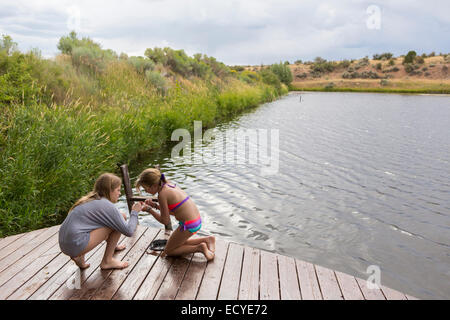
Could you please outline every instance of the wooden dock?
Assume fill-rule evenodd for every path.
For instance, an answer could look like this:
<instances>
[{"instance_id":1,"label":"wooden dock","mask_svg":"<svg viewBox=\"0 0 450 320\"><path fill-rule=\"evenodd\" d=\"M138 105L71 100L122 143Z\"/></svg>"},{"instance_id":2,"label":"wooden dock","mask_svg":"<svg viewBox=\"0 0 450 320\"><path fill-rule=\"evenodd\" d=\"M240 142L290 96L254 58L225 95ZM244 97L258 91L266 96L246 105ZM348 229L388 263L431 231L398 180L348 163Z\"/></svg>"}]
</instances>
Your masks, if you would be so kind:
<instances>
[{"instance_id":1,"label":"wooden dock","mask_svg":"<svg viewBox=\"0 0 450 320\"><path fill-rule=\"evenodd\" d=\"M0 300L86 300L90 299L109 300L171 300L312 300L408 300L416 298L389 288L371 289L367 288L365 280L293 258L217 239L215 259L208 263L201 253L177 258L161 258L158 252L147 252L147 247L153 239L167 239L168 235L164 230L139 226L132 238L122 237L119 242L126 245L126 249L116 253L115 257L130 264L124 270L104 271L99 268L106 242L85 255L90 267L80 272L68 256L61 253L58 243L59 225L0 239Z\"/></svg>"}]
</instances>

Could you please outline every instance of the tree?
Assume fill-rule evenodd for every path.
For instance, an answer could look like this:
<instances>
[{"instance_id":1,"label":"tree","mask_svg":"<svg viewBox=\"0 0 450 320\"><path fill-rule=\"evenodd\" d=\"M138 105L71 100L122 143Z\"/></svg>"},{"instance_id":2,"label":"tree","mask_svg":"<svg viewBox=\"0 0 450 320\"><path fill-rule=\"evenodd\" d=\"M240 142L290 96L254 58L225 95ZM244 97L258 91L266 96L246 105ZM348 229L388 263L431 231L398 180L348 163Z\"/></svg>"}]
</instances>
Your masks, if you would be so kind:
<instances>
[{"instance_id":1,"label":"tree","mask_svg":"<svg viewBox=\"0 0 450 320\"><path fill-rule=\"evenodd\" d=\"M2 39L0 41L0 51L6 51L6 54L9 55L13 53L15 51L17 51L17 43L12 41L12 38L8 35L2 35Z\"/></svg>"},{"instance_id":2,"label":"tree","mask_svg":"<svg viewBox=\"0 0 450 320\"><path fill-rule=\"evenodd\" d=\"M413 63L415 58L417 55L418 54L414 51L409 51L405 57L404 56L403 64L409 63Z\"/></svg>"}]
</instances>

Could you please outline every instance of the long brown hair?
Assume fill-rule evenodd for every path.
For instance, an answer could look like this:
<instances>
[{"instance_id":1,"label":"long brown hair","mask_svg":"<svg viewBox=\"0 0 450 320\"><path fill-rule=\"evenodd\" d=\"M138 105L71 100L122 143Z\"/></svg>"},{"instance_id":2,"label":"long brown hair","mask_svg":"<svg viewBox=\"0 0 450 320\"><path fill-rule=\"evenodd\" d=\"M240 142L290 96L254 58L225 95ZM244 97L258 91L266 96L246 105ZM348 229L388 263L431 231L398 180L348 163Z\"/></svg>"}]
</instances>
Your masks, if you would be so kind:
<instances>
[{"instance_id":1,"label":"long brown hair","mask_svg":"<svg viewBox=\"0 0 450 320\"><path fill-rule=\"evenodd\" d=\"M111 173L105 173L101 175L96 181L94 185L94 189L86 195L79 199L75 203L69 211L69 213L77 206L94 200L98 200L104 197L111 201L110 195L113 190L120 186L122 182L119 177Z\"/></svg>"}]
</instances>

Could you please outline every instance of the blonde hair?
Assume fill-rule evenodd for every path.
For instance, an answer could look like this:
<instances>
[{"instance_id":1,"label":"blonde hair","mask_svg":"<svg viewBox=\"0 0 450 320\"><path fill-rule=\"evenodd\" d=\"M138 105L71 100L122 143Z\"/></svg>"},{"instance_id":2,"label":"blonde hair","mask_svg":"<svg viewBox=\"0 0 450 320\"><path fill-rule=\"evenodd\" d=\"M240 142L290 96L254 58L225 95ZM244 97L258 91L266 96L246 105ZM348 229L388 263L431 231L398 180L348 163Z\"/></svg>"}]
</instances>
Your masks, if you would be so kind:
<instances>
[{"instance_id":1,"label":"blonde hair","mask_svg":"<svg viewBox=\"0 0 450 320\"><path fill-rule=\"evenodd\" d=\"M158 167L156 168L149 168L144 170L139 176L135 184L135 186L136 190L140 193L140 187L143 186L150 187L156 184L161 185L167 182L164 176L160 171Z\"/></svg>"},{"instance_id":2,"label":"blonde hair","mask_svg":"<svg viewBox=\"0 0 450 320\"><path fill-rule=\"evenodd\" d=\"M89 193L78 200L75 203L69 211L69 213L77 206L89 202L93 200L98 200L104 197L111 201L110 195L113 190L120 186L122 182L119 177L111 173L105 173L101 175L96 181L94 185L94 189Z\"/></svg>"}]
</instances>

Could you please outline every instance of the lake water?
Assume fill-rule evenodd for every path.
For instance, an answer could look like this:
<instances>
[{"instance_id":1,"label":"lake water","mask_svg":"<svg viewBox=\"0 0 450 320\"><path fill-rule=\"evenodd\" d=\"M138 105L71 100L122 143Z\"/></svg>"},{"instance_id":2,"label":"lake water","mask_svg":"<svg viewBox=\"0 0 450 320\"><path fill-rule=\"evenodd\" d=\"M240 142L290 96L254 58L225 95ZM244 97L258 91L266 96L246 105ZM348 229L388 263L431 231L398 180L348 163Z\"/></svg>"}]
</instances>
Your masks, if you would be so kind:
<instances>
[{"instance_id":1,"label":"lake water","mask_svg":"<svg viewBox=\"0 0 450 320\"><path fill-rule=\"evenodd\" d=\"M212 234L227 240L283 254L367 279L367 268L372 265L380 267L382 284L417 297L427 299L450 299L450 96L349 93L292 93L279 100L266 104L227 123L217 126L216 131L225 135L243 129L263 135L267 129L266 142L258 136L257 143L249 143L260 152L264 144L272 151L277 151L278 163L269 174L262 171L268 167L257 158L258 162L251 161L250 148L237 148L234 162L226 153L217 164L207 161L221 156L217 151L228 141L217 138L192 150L194 155L203 154L205 160L192 163L174 163L169 146L163 153L149 155L144 161L129 168L133 182L142 169L159 163L166 176L180 186L194 199L202 214L203 234ZM151 216L140 216L141 225L161 227ZM123 197L119 206L126 209Z\"/></svg>"}]
</instances>

